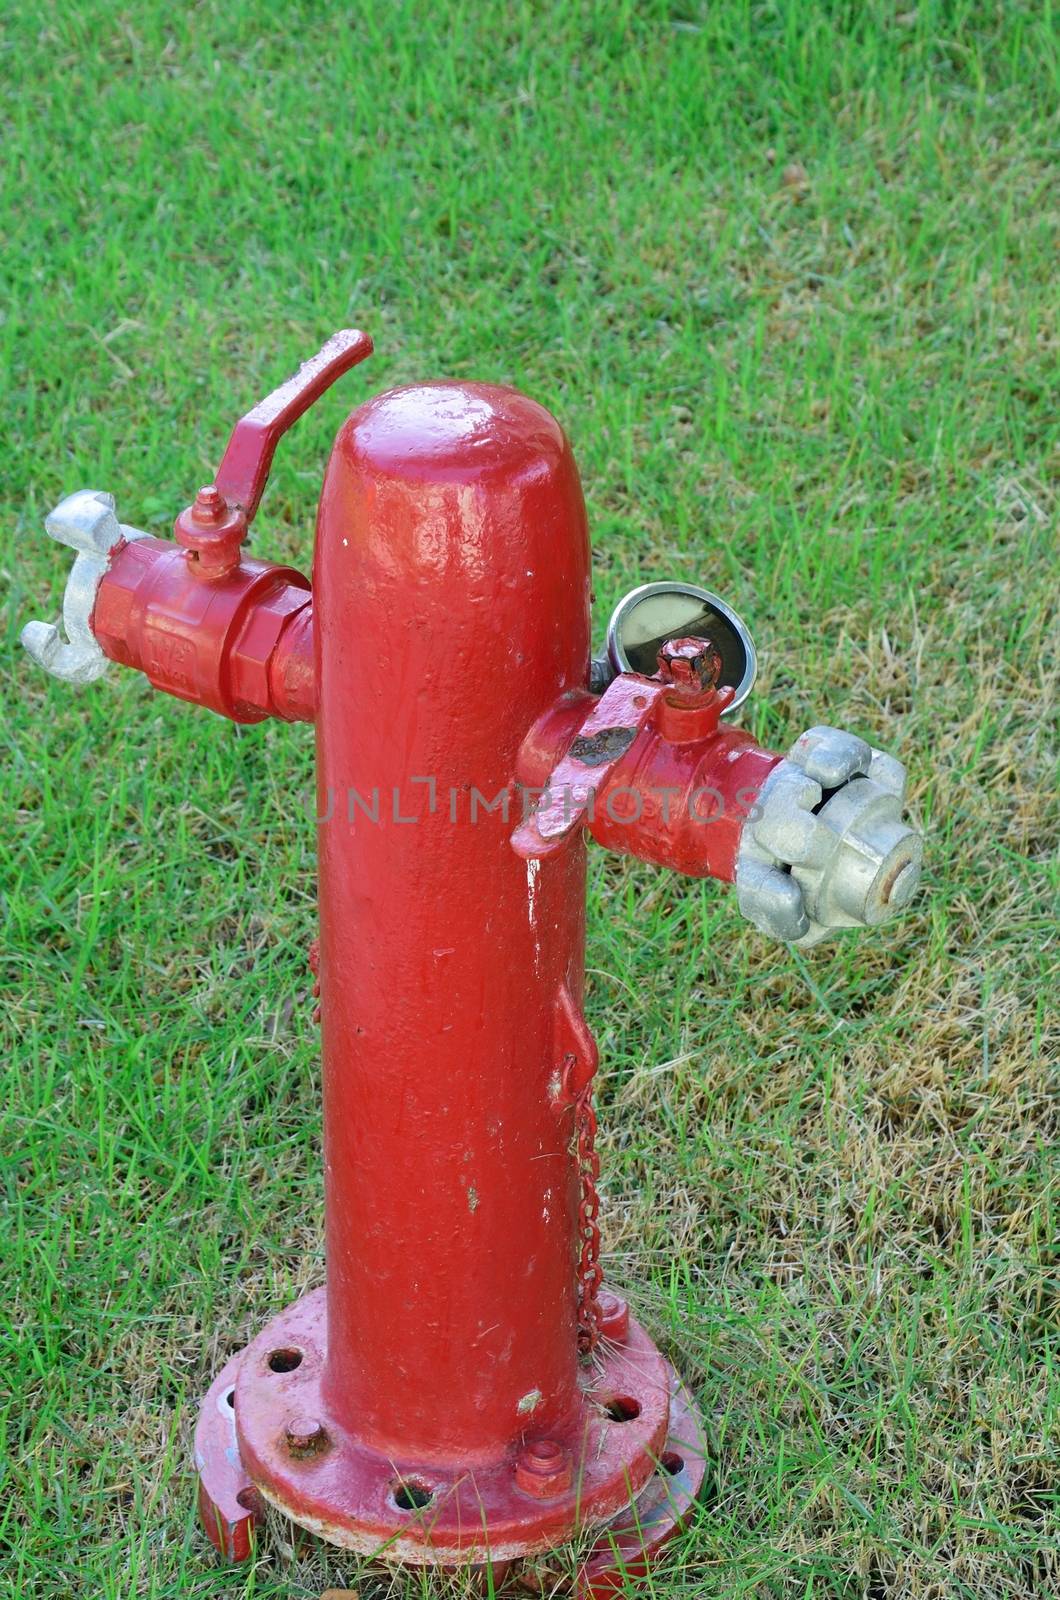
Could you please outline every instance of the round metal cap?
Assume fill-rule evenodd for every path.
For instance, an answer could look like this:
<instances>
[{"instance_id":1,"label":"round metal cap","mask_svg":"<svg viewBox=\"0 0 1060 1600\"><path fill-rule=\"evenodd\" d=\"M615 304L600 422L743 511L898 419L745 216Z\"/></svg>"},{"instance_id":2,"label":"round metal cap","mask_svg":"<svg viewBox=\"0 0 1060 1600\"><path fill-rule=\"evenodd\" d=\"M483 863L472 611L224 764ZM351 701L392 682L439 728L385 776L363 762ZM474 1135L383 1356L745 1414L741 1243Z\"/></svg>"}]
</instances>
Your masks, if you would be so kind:
<instances>
[{"instance_id":1,"label":"round metal cap","mask_svg":"<svg viewBox=\"0 0 1060 1600\"><path fill-rule=\"evenodd\" d=\"M614 672L635 672L649 677L656 672L658 651L668 639L680 637L708 637L722 656L721 685L736 690L726 715L737 709L748 697L757 674L757 656L750 634L740 617L714 593L679 580L646 584L631 591L617 604L607 629L607 654Z\"/></svg>"}]
</instances>

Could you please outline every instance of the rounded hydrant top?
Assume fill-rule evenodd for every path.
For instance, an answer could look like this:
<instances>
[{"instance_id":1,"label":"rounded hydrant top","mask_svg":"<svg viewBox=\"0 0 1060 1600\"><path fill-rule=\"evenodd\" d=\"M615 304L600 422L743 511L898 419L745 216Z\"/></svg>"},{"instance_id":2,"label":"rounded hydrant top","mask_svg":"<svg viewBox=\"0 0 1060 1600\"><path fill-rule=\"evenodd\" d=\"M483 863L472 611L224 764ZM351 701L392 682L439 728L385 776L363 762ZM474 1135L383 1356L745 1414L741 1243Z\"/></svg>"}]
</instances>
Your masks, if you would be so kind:
<instances>
[{"instance_id":1,"label":"rounded hydrant top","mask_svg":"<svg viewBox=\"0 0 1060 1600\"><path fill-rule=\"evenodd\" d=\"M523 462L527 470L540 473L570 451L563 429L543 406L514 389L490 384L460 381L439 381L396 388L369 399L352 414L342 431L360 458L404 478L422 473L424 477L474 481L500 471L509 477Z\"/></svg>"}]
</instances>

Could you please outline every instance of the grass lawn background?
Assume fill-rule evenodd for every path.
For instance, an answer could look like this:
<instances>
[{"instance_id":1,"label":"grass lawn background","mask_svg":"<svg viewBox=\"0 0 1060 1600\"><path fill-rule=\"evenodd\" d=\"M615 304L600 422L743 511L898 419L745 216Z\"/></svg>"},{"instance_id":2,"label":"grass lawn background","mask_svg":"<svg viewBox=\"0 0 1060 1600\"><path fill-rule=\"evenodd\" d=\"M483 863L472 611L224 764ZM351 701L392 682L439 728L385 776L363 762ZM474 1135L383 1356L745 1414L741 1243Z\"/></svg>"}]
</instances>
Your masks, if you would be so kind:
<instances>
[{"instance_id":1,"label":"grass lawn background","mask_svg":"<svg viewBox=\"0 0 1060 1600\"><path fill-rule=\"evenodd\" d=\"M899 926L802 953L769 943L741 922L731 893L592 853L589 1015L600 1045L607 1270L688 1374L710 1421L713 1460L703 1512L655 1594L866 1600L1051 1596L1060 1592L1055 1032L1056 815L1050 766L1056 389L1056 33L1046 7L1020 4L642 4L122 5L46 3L8 12L2 25L2 274L5 868L0 1586L16 1596L315 1596L330 1583L386 1592L352 1562L266 1534L251 1568L218 1567L195 1525L188 1441L199 1395L224 1357L323 1272L317 1054L304 954L314 928L311 738L304 728L237 729L120 673L81 693L49 681L18 649L22 621L56 614L69 556L43 537L43 514L76 487L112 489L121 518L160 534L216 464L233 419L340 325L367 326L379 354L330 394L282 445L255 532L255 552L307 564L322 464L342 416L369 391L442 374L516 383L554 410L571 434L591 509L598 633L621 591L667 574L708 583L749 619L763 658L748 723L781 749L817 720L847 726L906 758L929 853L924 893ZM411 1576L396 1593L438 1592Z\"/></svg>"}]
</instances>

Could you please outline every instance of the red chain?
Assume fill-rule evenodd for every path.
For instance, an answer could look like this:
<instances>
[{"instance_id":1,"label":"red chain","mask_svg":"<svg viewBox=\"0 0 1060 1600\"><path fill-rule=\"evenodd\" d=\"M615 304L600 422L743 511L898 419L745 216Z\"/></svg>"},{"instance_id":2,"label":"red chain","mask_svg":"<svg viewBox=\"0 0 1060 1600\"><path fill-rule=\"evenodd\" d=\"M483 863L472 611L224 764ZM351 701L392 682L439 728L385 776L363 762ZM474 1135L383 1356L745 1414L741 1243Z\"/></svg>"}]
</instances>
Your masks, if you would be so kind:
<instances>
[{"instance_id":1,"label":"red chain","mask_svg":"<svg viewBox=\"0 0 1060 1600\"><path fill-rule=\"evenodd\" d=\"M581 1192L578 1215L579 1261L578 1268L578 1347L583 1356L591 1353L601 1337L601 1314L597 1296L604 1276L600 1263L601 1232L598 1223L600 1203L597 1186L600 1170L599 1156L595 1148L597 1121L592 1101L592 1077L574 1097L576 1150ZM568 1073L574 1065L572 1056L568 1061Z\"/></svg>"}]
</instances>

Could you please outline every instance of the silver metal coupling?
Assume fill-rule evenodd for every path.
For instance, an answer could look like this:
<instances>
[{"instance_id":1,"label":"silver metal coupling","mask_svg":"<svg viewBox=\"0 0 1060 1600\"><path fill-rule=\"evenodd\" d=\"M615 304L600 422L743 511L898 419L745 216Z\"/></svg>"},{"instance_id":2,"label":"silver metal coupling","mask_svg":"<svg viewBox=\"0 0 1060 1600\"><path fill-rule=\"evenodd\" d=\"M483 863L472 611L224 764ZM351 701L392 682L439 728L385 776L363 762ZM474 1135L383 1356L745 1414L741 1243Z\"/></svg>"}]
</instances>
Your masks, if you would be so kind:
<instances>
[{"instance_id":1,"label":"silver metal coupling","mask_svg":"<svg viewBox=\"0 0 1060 1600\"><path fill-rule=\"evenodd\" d=\"M901 818L906 778L903 764L854 735L824 726L809 729L769 774L744 827L737 860L736 887L740 911L762 932L800 946L813 946L837 928L878 925L903 910L915 894L921 872L922 837Z\"/></svg>"},{"instance_id":2,"label":"silver metal coupling","mask_svg":"<svg viewBox=\"0 0 1060 1600\"><path fill-rule=\"evenodd\" d=\"M69 683L84 684L96 680L109 664L92 632L91 619L100 582L118 545L147 537L143 532L118 523L113 496L102 491L82 490L68 496L44 520L47 534L78 552L64 594L62 620L66 635L64 640L57 625L38 621L28 622L21 631L21 642L29 654L52 675Z\"/></svg>"}]
</instances>

